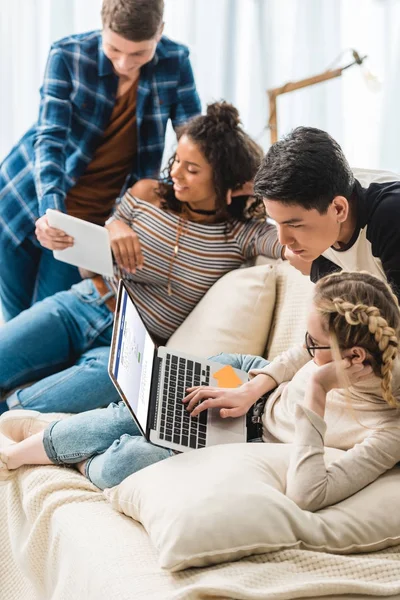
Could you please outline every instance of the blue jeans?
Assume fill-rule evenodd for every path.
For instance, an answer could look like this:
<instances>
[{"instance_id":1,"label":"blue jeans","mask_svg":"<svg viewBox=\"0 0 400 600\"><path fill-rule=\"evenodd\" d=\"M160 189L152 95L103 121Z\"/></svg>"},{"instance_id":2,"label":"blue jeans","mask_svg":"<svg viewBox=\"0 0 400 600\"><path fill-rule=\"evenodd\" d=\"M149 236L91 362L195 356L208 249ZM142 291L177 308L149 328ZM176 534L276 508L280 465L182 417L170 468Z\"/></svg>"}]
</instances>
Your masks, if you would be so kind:
<instances>
[{"instance_id":1,"label":"blue jeans","mask_svg":"<svg viewBox=\"0 0 400 600\"><path fill-rule=\"evenodd\" d=\"M10 244L0 247L0 303L4 320L8 321L37 302L60 291L69 289L72 285L82 280L76 267L54 259L52 251L45 249L35 240L27 238L23 243L17 246Z\"/></svg>"},{"instance_id":2,"label":"blue jeans","mask_svg":"<svg viewBox=\"0 0 400 600\"><path fill-rule=\"evenodd\" d=\"M60 292L34 305L0 328L0 399L10 390L17 388L7 399L8 408L24 408L47 412L79 412L105 406L119 400L119 396L108 375L107 367L114 315L105 304L106 300L115 294L111 291L101 298L90 279L86 279L65 292ZM27 387L20 387L33 381L37 381Z\"/></svg>"},{"instance_id":3,"label":"blue jeans","mask_svg":"<svg viewBox=\"0 0 400 600\"><path fill-rule=\"evenodd\" d=\"M75 464L87 459L85 473L92 483L101 489L118 485L123 479L147 466L174 455L171 450L161 448L150 443L142 436L127 407L123 402L110 404L106 409L85 412L51 424L44 432L44 447L48 457L55 464L62 465ZM266 360L260 357L236 354L221 354L210 359L245 370L261 368L267 364Z\"/></svg>"}]
</instances>

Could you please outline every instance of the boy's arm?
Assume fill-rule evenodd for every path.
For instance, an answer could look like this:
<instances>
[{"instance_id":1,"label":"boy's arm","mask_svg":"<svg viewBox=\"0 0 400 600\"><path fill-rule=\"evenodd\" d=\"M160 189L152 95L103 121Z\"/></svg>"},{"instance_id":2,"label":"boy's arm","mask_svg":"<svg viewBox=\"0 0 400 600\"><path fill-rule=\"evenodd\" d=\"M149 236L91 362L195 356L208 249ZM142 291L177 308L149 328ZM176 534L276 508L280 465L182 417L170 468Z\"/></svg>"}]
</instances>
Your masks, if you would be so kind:
<instances>
[{"instance_id":1,"label":"boy's arm","mask_svg":"<svg viewBox=\"0 0 400 600\"><path fill-rule=\"evenodd\" d=\"M49 55L42 87L36 140L34 144L34 174L39 206L39 215L43 216L47 208L51 208L65 212L65 200L67 184L65 169L65 147L70 129L72 106L70 96L72 89L71 77L60 50L56 48L52 48Z\"/></svg>"},{"instance_id":2,"label":"boy's arm","mask_svg":"<svg viewBox=\"0 0 400 600\"><path fill-rule=\"evenodd\" d=\"M201 113L201 103L197 92L192 69L189 57L189 52L187 49L180 61L180 77L177 90L177 102L171 109L171 118L172 124L175 129L187 121L192 117Z\"/></svg>"}]
</instances>

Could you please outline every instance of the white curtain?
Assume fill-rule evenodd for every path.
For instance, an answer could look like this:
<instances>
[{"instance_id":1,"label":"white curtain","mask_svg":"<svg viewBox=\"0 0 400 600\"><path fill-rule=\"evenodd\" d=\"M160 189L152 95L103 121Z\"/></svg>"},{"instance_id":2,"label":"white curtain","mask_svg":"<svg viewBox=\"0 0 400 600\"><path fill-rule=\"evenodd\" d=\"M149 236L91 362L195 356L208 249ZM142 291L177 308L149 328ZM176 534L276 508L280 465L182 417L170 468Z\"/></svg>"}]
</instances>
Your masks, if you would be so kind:
<instances>
[{"instance_id":1,"label":"white curtain","mask_svg":"<svg viewBox=\"0 0 400 600\"><path fill-rule=\"evenodd\" d=\"M69 34L98 29L101 25L100 14L101 0L1 0L0 15L0 161L37 118L39 105L39 93L49 49L52 42Z\"/></svg>"},{"instance_id":2,"label":"white curtain","mask_svg":"<svg viewBox=\"0 0 400 600\"><path fill-rule=\"evenodd\" d=\"M380 118L380 127L381 135L378 142L379 161L390 169L399 171L400 163L400 152L399 148L400 130L400 118L399 114L400 96L400 4L399 0L387 0L388 5L384 15L384 26L387 33L384 44L386 61L384 63L385 68L383 72L386 84L382 102L382 108Z\"/></svg>"},{"instance_id":3,"label":"white curtain","mask_svg":"<svg viewBox=\"0 0 400 600\"><path fill-rule=\"evenodd\" d=\"M340 142L352 166L400 170L400 159L396 144L400 133L398 102L400 87L400 0L166 0L165 34L190 46L195 75L203 106L214 100L224 98L234 103L240 111L245 128L267 149L269 142L267 89L319 73L327 68L342 51L354 47L361 55L368 54L368 65L382 80L378 90L367 85L362 68L355 66L345 71L342 77L278 97L278 131L280 136L298 125L312 125L328 131ZM49 46L52 41L67 34L99 28L101 0L2 0L0 20L0 73L2 84L0 92L0 158L36 118L38 106L38 92ZM350 51L344 53L337 66L352 62ZM167 155L171 152L174 138L170 131L167 142Z\"/></svg>"}]
</instances>

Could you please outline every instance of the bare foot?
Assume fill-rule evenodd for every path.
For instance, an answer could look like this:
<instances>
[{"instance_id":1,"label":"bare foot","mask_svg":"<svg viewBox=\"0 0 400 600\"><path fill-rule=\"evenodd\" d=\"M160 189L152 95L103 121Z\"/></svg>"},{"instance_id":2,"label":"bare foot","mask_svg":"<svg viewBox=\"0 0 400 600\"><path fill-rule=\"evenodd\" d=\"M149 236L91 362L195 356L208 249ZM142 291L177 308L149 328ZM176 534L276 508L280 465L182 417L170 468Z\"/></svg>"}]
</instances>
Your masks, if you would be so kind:
<instances>
[{"instance_id":1,"label":"bare foot","mask_svg":"<svg viewBox=\"0 0 400 600\"><path fill-rule=\"evenodd\" d=\"M0 451L0 482L9 479L13 475L12 471L16 468L10 463L9 456L9 447L15 445L12 441L4 439L3 437L2 442L2 447Z\"/></svg>"},{"instance_id":2,"label":"bare foot","mask_svg":"<svg viewBox=\"0 0 400 600\"><path fill-rule=\"evenodd\" d=\"M76 469L83 475L86 476L86 466L87 460L85 460L79 463L75 464Z\"/></svg>"}]
</instances>

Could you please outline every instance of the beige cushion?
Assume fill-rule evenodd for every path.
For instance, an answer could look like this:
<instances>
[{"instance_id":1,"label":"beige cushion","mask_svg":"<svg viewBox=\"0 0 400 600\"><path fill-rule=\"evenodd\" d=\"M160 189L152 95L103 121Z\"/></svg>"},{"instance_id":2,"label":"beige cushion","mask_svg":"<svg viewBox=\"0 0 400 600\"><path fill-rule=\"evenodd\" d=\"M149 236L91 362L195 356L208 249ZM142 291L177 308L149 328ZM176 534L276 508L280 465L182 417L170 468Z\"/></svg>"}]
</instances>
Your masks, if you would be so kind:
<instances>
[{"instance_id":1,"label":"beige cushion","mask_svg":"<svg viewBox=\"0 0 400 600\"><path fill-rule=\"evenodd\" d=\"M280 261L276 267L277 276L276 291L276 301L272 327L268 338L267 347L264 353L267 358L271 360L282 352L294 345L303 342L306 330L307 310L312 300L314 284L310 281L309 277L303 275L286 261Z\"/></svg>"},{"instance_id":2,"label":"beige cushion","mask_svg":"<svg viewBox=\"0 0 400 600\"><path fill-rule=\"evenodd\" d=\"M168 347L201 356L209 356L224 352L234 352L261 355L263 354L272 318L275 301L275 270L270 264L256 267L241 268L228 273L216 282L169 340Z\"/></svg>"},{"instance_id":3,"label":"beige cushion","mask_svg":"<svg viewBox=\"0 0 400 600\"><path fill-rule=\"evenodd\" d=\"M174 571L193 566L201 566L233 560L249 555L275 551L284 548L303 548L334 553L352 553L373 551L400 543L400 512L399 508L400 470L395 468L350 498L316 513L301 510L296 504L284 495L286 474L291 446L282 444L259 444L253 443L216 446L179 455L153 465L129 477L118 486L105 492L113 507L143 524L158 552L161 567ZM327 448L326 461L331 462L341 455L342 451Z\"/></svg>"}]
</instances>

